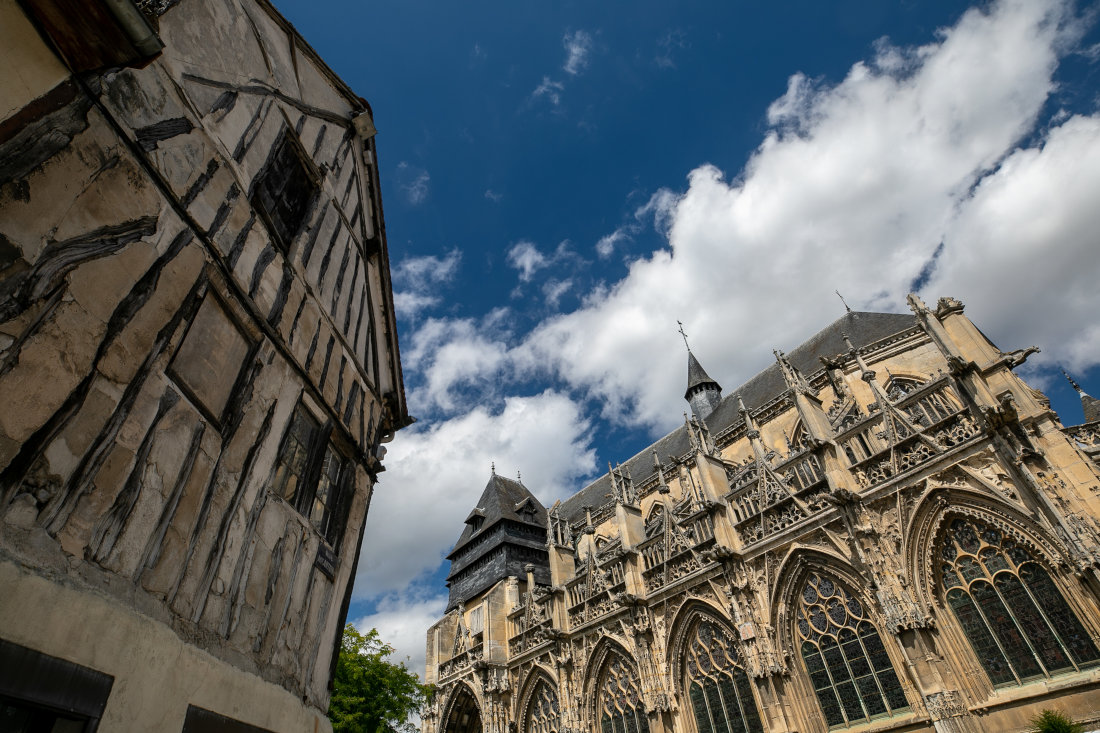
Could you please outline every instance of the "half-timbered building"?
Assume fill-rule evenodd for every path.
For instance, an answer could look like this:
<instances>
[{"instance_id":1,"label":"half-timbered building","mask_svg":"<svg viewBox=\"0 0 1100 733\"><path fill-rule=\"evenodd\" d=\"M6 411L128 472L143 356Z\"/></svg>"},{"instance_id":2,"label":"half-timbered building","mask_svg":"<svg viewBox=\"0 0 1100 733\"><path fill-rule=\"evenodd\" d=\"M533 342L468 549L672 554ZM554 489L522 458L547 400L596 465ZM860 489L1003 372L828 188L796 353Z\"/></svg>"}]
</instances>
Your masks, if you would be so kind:
<instances>
[{"instance_id":1,"label":"half-timbered building","mask_svg":"<svg viewBox=\"0 0 1100 733\"><path fill-rule=\"evenodd\" d=\"M20 731L313 731L330 729L326 714L331 679L368 506L387 440L408 422L396 336L371 108L339 79L267 0L0 0L0 43L5 61L0 92L0 729Z\"/></svg>"}]
</instances>

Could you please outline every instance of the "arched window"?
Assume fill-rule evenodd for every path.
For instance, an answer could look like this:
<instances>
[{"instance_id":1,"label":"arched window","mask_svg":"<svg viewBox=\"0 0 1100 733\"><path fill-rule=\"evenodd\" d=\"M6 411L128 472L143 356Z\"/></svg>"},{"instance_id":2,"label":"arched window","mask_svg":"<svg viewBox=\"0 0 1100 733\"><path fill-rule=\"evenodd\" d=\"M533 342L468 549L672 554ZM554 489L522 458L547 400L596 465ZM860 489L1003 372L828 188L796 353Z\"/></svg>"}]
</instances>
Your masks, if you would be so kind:
<instances>
[{"instance_id":1,"label":"arched window","mask_svg":"<svg viewBox=\"0 0 1100 733\"><path fill-rule=\"evenodd\" d=\"M723 627L702 618L697 622L688 638L685 663L685 687L696 722L698 733L759 733L763 730L749 680L743 669L737 663L738 659L733 640Z\"/></svg>"},{"instance_id":2,"label":"arched window","mask_svg":"<svg viewBox=\"0 0 1100 733\"><path fill-rule=\"evenodd\" d=\"M1026 547L991 524L968 518L955 518L948 525L941 546L941 581L947 604L952 610L993 685L1010 684L1094 665L1100 661L1100 652L1045 570Z\"/></svg>"},{"instance_id":3,"label":"arched window","mask_svg":"<svg viewBox=\"0 0 1100 733\"><path fill-rule=\"evenodd\" d=\"M536 683L532 693L528 700L523 731L527 733L558 733L560 720L558 698L553 686L545 679L539 679Z\"/></svg>"},{"instance_id":4,"label":"arched window","mask_svg":"<svg viewBox=\"0 0 1100 733\"><path fill-rule=\"evenodd\" d=\"M597 693L597 706L600 717L602 733L649 733L649 727L634 665L619 654L610 652Z\"/></svg>"},{"instance_id":5,"label":"arched window","mask_svg":"<svg viewBox=\"0 0 1100 733\"><path fill-rule=\"evenodd\" d=\"M481 733L482 728L480 711L475 698L468 688L463 685L456 692L451 704L449 712L441 728L442 733Z\"/></svg>"},{"instance_id":6,"label":"arched window","mask_svg":"<svg viewBox=\"0 0 1100 733\"><path fill-rule=\"evenodd\" d=\"M878 633L861 604L851 593L827 576L812 574L807 579L802 589L797 620L798 631L801 638L801 653L814 688L829 726L848 725L875 717L890 715L909 706L906 697Z\"/></svg>"}]
</instances>

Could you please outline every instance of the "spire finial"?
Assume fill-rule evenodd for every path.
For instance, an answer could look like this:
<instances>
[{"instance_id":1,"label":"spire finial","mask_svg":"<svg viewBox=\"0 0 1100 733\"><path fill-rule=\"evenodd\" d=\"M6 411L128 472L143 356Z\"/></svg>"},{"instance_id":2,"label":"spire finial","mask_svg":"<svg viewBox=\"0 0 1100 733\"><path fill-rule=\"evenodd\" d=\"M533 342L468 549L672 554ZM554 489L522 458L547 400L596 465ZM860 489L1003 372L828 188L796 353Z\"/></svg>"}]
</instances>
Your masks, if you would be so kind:
<instances>
[{"instance_id":1,"label":"spire finial","mask_svg":"<svg viewBox=\"0 0 1100 733\"><path fill-rule=\"evenodd\" d=\"M835 292L840 299L845 308L847 313L852 313L852 309L849 307L844 298L837 289L833 292Z\"/></svg>"},{"instance_id":2,"label":"spire finial","mask_svg":"<svg viewBox=\"0 0 1100 733\"><path fill-rule=\"evenodd\" d=\"M683 338L687 350L690 354L690 347L688 343L688 338L683 328L683 325L681 321L677 320L679 328L678 330Z\"/></svg>"},{"instance_id":3,"label":"spire finial","mask_svg":"<svg viewBox=\"0 0 1100 733\"><path fill-rule=\"evenodd\" d=\"M1075 390L1081 395L1085 394L1083 390L1079 384L1073 379L1065 369L1061 369L1062 372L1067 379Z\"/></svg>"},{"instance_id":4,"label":"spire finial","mask_svg":"<svg viewBox=\"0 0 1100 733\"><path fill-rule=\"evenodd\" d=\"M492 462L491 463L491 471L492 475L496 476L495 465L495 461L494 461Z\"/></svg>"},{"instance_id":5,"label":"spire finial","mask_svg":"<svg viewBox=\"0 0 1100 733\"><path fill-rule=\"evenodd\" d=\"M517 482L522 483L522 478L520 470L517 470Z\"/></svg>"}]
</instances>

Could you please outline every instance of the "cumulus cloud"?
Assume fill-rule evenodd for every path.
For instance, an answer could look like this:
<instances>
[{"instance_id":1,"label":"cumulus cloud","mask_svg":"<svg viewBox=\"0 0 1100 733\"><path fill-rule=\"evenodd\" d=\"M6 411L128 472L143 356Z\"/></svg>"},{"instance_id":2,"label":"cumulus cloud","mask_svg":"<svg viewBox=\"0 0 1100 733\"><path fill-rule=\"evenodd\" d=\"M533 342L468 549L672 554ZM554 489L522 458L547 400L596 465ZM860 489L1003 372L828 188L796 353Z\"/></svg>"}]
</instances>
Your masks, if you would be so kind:
<instances>
[{"instance_id":1,"label":"cumulus cloud","mask_svg":"<svg viewBox=\"0 0 1100 733\"><path fill-rule=\"evenodd\" d=\"M668 234L669 247L631 264L628 275L578 311L549 319L536 329L520 350L531 363L550 364L570 384L604 400L607 416L661 430L670 427L683 408L676 386L683 380L683 352L676 350L676 318L688 324L698 356L729 389L767 364L770 346L792 347L829 321L823 314L838 310L834 289L842 290L853 304L867 309L902 310L905 293L943 241L945 264L981 243L970 235L988 216L998 175L1011 179L1036 152L1012 156L1014 148L1035 128L1041 108L1054 87L1052 76L1071 24L1061 5L1012 0L966 13L953 28L942 31L938 42L917 48L897 48L881 42L871 60L855 64L841 82L830 86L797 74L769 111L769 130L742 172L732 179L713 166L703 165L690 173L686 192L660 191L635 213ZM1018 314L1003 319L1018 324L1028 306L1007 288L995 304ZM1057 274L1091 289L1096 273L1088 266ZM1051 217L1052 227L1061 237L1067 222ZM988 246L987 259L1005 256ZM1086 133L1080 129L1072 139L1077 146ZM951 284L934 278L929 287ZM1045 255L1031 247L1036 262Z\"/></svg>"},{"instance_id":2,"label":"cumulus cloud","mask_svg":"<svg viewBox=\"0 0 1100 733\"><path fill-rule=\"evenodd\" d=\"M923 291L931 297L947 293L964 295L970 317L1006 350L1034 344L1044 348L1029 364L1060 363L1080 373L1100 362L1100 324L1096 319L1100 274L1097 235L1100 230L1100 209L1095 204L1100 188L1100 117L1074 116L1049 131L1039 146L1014 151L993 174L983 179L947 229L946 244Z\"/></svg>"},{"instance_id":3,"label":"cumulus cloud","mask_svg":"<svg viewBox=\"0 0 1100 733\"><path fill-rule=\"evenodd\" d=\"M492 461L500 474L514 475L520 470L529 489L546 505L574 491L577 479L594 471L596 458L587 438L589 425L579 406L567 395L549 390L530 397L507 397L498 411L481 405L464 415L402 430L388 447L387 471L381 475L371 506L354 591L359 598L379 597L404 588L411 580L434 572L461 532L461 520L475 504L488 480Z\"/></svg>"},{"instance_id":4,"label":"cumulus cloud","mask_svg":"<svg viewBox=\"0 0 1100 733\"><path fill-rule=\"evenodd\" d=\"M442 257L436 256L428 256L405 258L393 268L394 292L395 307L400 317L414 319L425 309L436 306L440 301L439 286L452 281L457 273L461 258L461 252L456 247Z\"/></svg>"},{"instance_id":5,"label":"cumulus cloud","mask_svg":"<svg viewBox=\"0 0 1100 733\"><path fill-rule=\"evenodd\" d=\"M453 280L461 260L461 251L454 247L444 256L427 256L404 258L394 269L394 279L398 285L420 290Z\"/></svg>"},{"instance_id":6,"label":"cumulus cloud","mask_svg":"<svg viewBox=\"0 0 1100 733\"><path fill-rule=\"evenodd\" d=\"M423 683L426 663L425 631L442 616L448 599L445 593L422 598L415 596L410 598L393 594L385 596L378 602L375 612L353 621L354 626L363 633L373 628L378 630L380 639L395 649L390 661L396 663L404 663L409 670L417 674Z\"/></svg>"},{"instance_id":7,"label":"cumulus cloud","mask_svg":"<svg viewBox=\"0 0 1100 733\"><path fill-rule=\"evenodd\" d=\"M591 34L582 30L578 30L573 33L566 33L563 39L563 45L567 53L566 60L562 68L567 73L573 76L578 75L587 67L593 40Z\"/></svg>"},{"instance_id":8,"label":"cumulus cloud","mask_svg":"<svg viewBox=\"0 0 1100 733\"><path fill-rule=\"evenodd\" d=\"M410 410L415 414L427 414L439 411L450 412L463 409L472 401L480 401L496 385L492 380L507 363L509 356L504 328L494 327L494 314L485 319L430 318L414 331L409 346L403 352L403 361L410 371L415 371L421 381L408 397ZM463 388L472 388L470 395L464 394Z\"/></svg>"}]
</instances>

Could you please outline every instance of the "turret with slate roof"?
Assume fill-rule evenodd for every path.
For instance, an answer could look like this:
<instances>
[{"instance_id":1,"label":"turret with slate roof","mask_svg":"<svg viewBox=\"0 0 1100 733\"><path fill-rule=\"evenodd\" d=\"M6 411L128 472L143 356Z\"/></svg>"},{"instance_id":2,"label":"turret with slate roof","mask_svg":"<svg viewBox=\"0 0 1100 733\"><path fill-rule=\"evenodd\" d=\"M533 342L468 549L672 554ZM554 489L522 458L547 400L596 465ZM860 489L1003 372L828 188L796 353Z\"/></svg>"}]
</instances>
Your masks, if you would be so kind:
<instances>
[{"instance_id":1,"label":"turret with slate roof","mask_svg":"<svg viewBox=\"0 0 1100 733\"><path fill-rule=\"evenodd\" d=\"M511 480L497 474L494 467L490 478L476 506L465 519L465 528L448 557L452 565L447 580L449 591L448 611L488 589L508 576L525 577L525 565L533 565L535 584L550 585L549 559L546 546L548 515L547 510L519 480Z\"/></svg>"},{"instance_id":2,"label":"turret with slate roof","mask_svg":"<svg viewBox=\"0 0 1100 733\"><path fill-rule=\"evenodd\" d=\"M721 401L721 386L709 376L692 352L688 344L686 334L683 330L682 323L678 322L680 326L679 331L683 337L688 354L688 375L687 386L684 397L689 402L693 414L701 420L709 416Z\"/></svg>"}]
</instances>

